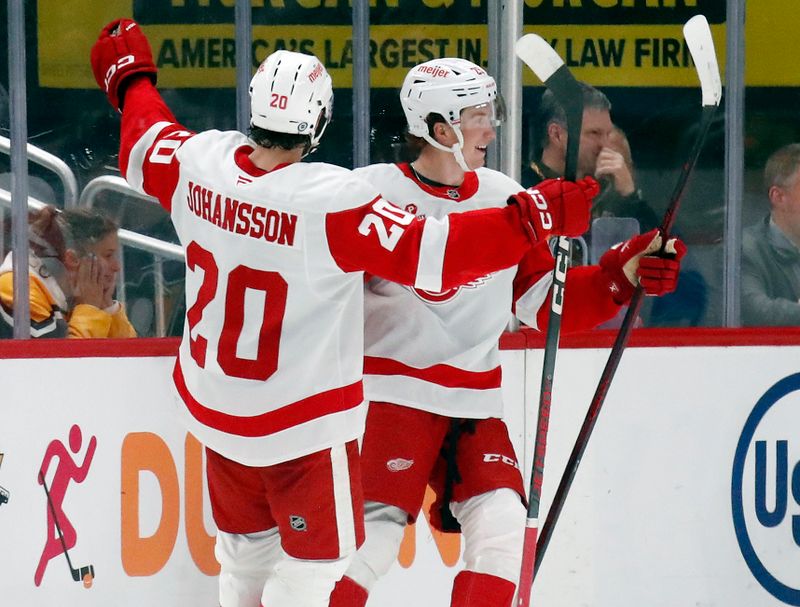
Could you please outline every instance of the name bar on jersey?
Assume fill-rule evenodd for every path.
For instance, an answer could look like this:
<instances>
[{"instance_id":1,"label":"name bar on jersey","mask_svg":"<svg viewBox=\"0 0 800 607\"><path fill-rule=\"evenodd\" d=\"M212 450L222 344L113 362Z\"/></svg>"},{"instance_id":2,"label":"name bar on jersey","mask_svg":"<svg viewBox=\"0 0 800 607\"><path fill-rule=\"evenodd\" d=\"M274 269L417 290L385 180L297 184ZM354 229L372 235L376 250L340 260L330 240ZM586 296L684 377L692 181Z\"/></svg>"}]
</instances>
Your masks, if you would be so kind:
<instances>
[{"instance_id":1,"label":"name bar on jersey","mask_svg":"<svg viewBox=\"0 0 800 607\"><path fill-rule=\"evenodd\" d=\"M224 230L256 239L263 239L268 242L291 247L294 247L298 216L296 215L271 209L222 195L202 185L190 181L188 185L187 206L196 216Z\"/></svg>"}]
</instances>

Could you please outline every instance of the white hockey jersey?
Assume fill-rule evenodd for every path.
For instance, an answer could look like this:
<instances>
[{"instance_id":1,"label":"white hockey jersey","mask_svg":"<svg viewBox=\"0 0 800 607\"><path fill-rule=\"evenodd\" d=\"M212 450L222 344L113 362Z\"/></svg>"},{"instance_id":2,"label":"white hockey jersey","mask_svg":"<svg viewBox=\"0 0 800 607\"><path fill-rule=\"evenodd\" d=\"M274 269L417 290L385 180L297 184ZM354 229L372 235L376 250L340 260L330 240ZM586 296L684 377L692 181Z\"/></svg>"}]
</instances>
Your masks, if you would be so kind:
<instances>
[{"instance_id":1,"label":"white hockey jersey","mask_svg":"<svg viewBox=\"0 0 800 607\"><path fill-rule=\"evenodd\" d=\"M211 449L246 465L268 465L288 460L357 438L363 431L363 270L436 291L515 263L529 247L518 215L512 211L471 218L468 222L422 221L386 202L375 189L346 169L322 163L293 163L266 173L248 159L253 146L242 133L211 131L194 134L177 124L148 80L138 80L126 93L120 161L128 182L137 190L156 196L169 212L186 252L186 324L173 376L180 399L179 411L188 429ZM467 264L469 244L483 229L498 231L486 255Z\"/></svg>"},{"instance_id":2,"label":"white hockey jersey","mask_svg":"<svg viewBox=\"0 0 800 607\"><path fill-rule=\"evenodd\" d=\"M545 243L532 248L518 266L486 274L462 286L436 291L404 286L375 276L367 283L365 299L365 393L368 400L392 402L446 416L472 418L502 417L503 407L500 391L501 375L498 341L514 310L521 321L534 328L542 328L546 323L554 259ZM504 207L509 196L524 188L502 173L484 168L466 174L464 183L457 188L431 186L418 180L407 164L378 164L354 170L356 174L373 184L384 196L414 215L440 219L476 209ZM566 304L572 303L572 310L566 309L564 323L567 329L588 328L612 316L618 308L597 280L598 267L573 269ZM584 304L586 289L596 301L592 307ZM483 246L483 239L473 242L476 250Z\"/></svg>"}]
</instances>

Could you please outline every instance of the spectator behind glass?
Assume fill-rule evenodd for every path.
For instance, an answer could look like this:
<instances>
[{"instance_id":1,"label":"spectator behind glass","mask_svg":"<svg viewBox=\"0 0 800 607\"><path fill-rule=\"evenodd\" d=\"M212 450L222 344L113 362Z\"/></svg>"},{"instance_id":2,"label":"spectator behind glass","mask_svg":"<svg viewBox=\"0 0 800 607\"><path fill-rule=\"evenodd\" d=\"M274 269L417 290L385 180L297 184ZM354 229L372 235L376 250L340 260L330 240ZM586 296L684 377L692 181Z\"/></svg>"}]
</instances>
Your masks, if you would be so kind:
<instances>
[{"instance_id":1,"label":"spectator behind glass","mask_svg":"<svg viewBox=\"0 0 800 607\"><path fill-rule=\"evenodd\" d=\"M800 326L800 144L794 143L781 148L771 155L765 166L764 178L771 209L770 214L756 224L743 230L742 256L741 312L743 325Z\"/></svg>"},{"instance_id":2,"label":"spectator behind glass","mask_svg":"<svg viewBox=\"0 0 800 607\"><path fill-rule=\"evenodd\" d=\"M638 220L641 232L647 231L659 225L658 217L642 196L635 183L635 170L630 145L624 130L614 124L608 135L605 146L598 155L595 173L602 185L602 191L595 200L592 211L593 217L630 217Z\"/></svg>"},{"instance_id":3,"label":"spectator behind glass","mask_svg":"<svg viewBox=\"0 0 800 607\"><path fill-rule=\"evenodd\" d=\"M86 209L72 209L61 212L50 205L31 215L29 228L30 308L32 337L83 338L136 337L136 332L128 320L123 306L113 299L117 275L120 270L118 228L115 223L103 215ZM0 268L0 337L11 337L13 333L13 287L12 254L8 253Z\"/></svg>"},{"instance_id":4,"label":"spectator behind glass","mask_svg":"<svg viewBox=\"0 0 800 607\"><path fill-rule=\"evenodd\" d=\"M635 184L630 151L625 135L612 124L610 113L612 105L605 94L591 86L581 82L584 96L584 104L577 170L577 177L594 176L601 182L601 191L596 200L593 215L601 216L633 217L639 221L641 231L647 231L658 226L658 219L652 209L643 201ZM550 90L545 90L540 103L537 124L538 131L536 140L541 150L540 159L522 167L521 182L529 187L545 179L562 176L564 172L567 141L566 118L564 110Z\"/></svg>"}]
</instances>

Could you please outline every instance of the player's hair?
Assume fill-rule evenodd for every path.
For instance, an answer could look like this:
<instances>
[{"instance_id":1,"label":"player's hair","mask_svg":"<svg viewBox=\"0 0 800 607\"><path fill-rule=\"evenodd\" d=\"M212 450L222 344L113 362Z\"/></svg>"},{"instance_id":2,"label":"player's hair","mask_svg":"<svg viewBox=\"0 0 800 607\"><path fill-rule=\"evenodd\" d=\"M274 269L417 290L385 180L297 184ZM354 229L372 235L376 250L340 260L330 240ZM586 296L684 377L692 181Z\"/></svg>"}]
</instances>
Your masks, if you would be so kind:
<instances>
[{"instance_id":1,"label":"player's hair","mask_svg":"<svg viewBox=\"0 0 800 607\"><path fill-rule=\"evenodd\" d=\"M566 128L566 115L564 109L551 91L547 89L543 94L539 106L537 124L539 131L536 137L541 149L546 148L549 142L548 130L549 124L556 123ZM591 109L611 111L611 104L607 96L597 89L583 82L579 82L583 92L583 102L584 110Z\"/></svg>"},{"instance_id":2,"label":"player's hair","mask_svg":"<svg viewBox=\"0 0 800 607\"><path fill-rule=\"evenodd\" d=\"M304 135L285 133L265 129L255 126L251 126L249 130L249 136L254 143L261 147L272 149L278 148L285 150L292 150L296 148L305 148L310 146L310 136Z\"/></svg>"},{"instance_id":3,"label":"player's hair","mask_svg":"<svg viewBox=\"0 0 800 607\"><path fill-rule=\"evenodd\" d=\"M780 148L769 157L766 163L764 171L764 183L767 193L773 185L784 188L789 186L792 178L800 165L800 143L792 143Z\"/></svg>"},{"instance_id":4,"label":"player's hair","mask_svg":"<svg viewBox=\"0 0 800 607\"><path fill-rule=\"evenodd\" d=\"M412 159L418 157L424 148L431 144L422 137L416 136L411 134L406 126L405 135L405 139L409 154ZM428 127L428 132L431 137L435 139L434 132L434 126L438 123L448 123L441 114L435 113L431 113L426 116L425 121Z\"/></svg>"},{"instance_id":5,"label":"player's hair","mask_svg":"<svg viewBox=\"0 0 800 607\"><path fill-rule=\"evenodd\" d=\"M88 209L70 209L61 211L49 205L32 214L29 223L29 241L32 252L40 258L55 258L63 262L67 249L74 249L79 256L87 254L92 246L109 234L118 232L118 225L104 214Z\"/></svg>"}]
</instances>

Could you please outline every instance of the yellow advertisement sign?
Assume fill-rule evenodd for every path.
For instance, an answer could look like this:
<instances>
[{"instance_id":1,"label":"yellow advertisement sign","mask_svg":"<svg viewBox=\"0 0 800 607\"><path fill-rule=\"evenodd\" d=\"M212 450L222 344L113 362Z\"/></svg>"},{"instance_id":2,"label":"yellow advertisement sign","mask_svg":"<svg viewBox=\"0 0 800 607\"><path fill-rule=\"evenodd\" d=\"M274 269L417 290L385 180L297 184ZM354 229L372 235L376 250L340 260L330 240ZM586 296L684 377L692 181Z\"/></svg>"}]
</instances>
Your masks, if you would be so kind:
<instances>
[{"instance_id":1,"label":"yellow advertisement sign","mask_svg":"<svg viewBox=\"0 0 800 607\"><path fill-rule=\"evenodd\" d=\"M525 25L524 32L535 32L549 40L578 78L599 86L650 87L697 86L696 75L680 29L667 8L662 7L665 23L546 25ZM153 13L143 27L152 45L162 87L233 87L235 82L235 43L233 22L175 24L171 6L176 11L189 1L173 3ZM95 85L88 62L89 50L103 24L116 16L144 13L144 8L136 11L133 0L111 0L100 10L75 11L75 2L39 0L38 45L39 85L56 88L91 88ZM370 29L371 87L399 87L407 70L420 62L443 56L458 56L486 66L488 62L488 29L486 24L407 23L374 25ZM283 48L316 54L328 68L337 87L351 87L353 52L351 27L327 18L324 9L306 10L304 16L312 23L317 12L328 24L301 24L261 25L254 15L253 42L250 55L253 68L271 52ZM762 86L793 86L800 83L800 72L784 68L786 53L771 42L779 38L782 46L795 38L787 30L786 35L775 34L775 27L786 29L798 20L784 13L788 10L800 18L800 3L764 0L765 19L748 15L748 84ZM725 23L711 23L721 69L725 66ZM767 18L771 5L779 4L785 9L779 24ZM524 69L524 85L538 85L534 76ZM219 20L233 15L216 13ZM569 5L580 8L580 2Z\"/></svg>"}]
</instances>

